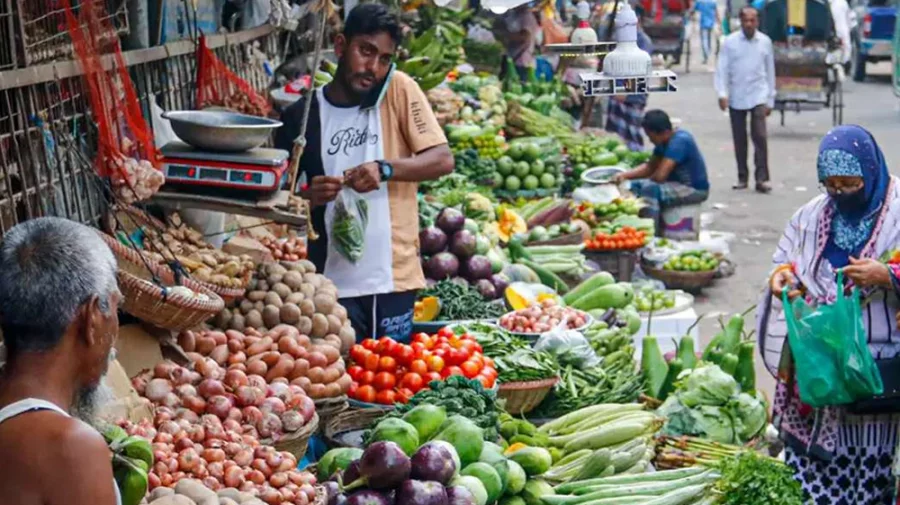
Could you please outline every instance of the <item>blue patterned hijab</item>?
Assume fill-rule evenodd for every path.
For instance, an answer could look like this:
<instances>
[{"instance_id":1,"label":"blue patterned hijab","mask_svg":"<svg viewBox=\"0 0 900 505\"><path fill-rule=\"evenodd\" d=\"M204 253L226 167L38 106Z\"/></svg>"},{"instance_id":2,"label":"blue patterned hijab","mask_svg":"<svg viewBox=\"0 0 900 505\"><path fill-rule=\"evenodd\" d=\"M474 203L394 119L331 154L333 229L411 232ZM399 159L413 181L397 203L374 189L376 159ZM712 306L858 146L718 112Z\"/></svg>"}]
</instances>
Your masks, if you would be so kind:
<instances>
[{"instance_id":1,"label":"blue patterned hijab","mask_svg":"<svg viewBox=\"0 0 900 505\"><path fill-rule=\"evenodd\" d=\"M863 127L855 125L843 125L830 130L821 141L817 161L818 176L820 183L833 176L854 176L863 177L865 197L859 204L850 208L835 205L835 211L831 226L831 233L823 254L835 269L848 265L850 256L858 255L871 236L887 193L890 177L883 154L873 136Z\"/></svg>"}]
</instances>

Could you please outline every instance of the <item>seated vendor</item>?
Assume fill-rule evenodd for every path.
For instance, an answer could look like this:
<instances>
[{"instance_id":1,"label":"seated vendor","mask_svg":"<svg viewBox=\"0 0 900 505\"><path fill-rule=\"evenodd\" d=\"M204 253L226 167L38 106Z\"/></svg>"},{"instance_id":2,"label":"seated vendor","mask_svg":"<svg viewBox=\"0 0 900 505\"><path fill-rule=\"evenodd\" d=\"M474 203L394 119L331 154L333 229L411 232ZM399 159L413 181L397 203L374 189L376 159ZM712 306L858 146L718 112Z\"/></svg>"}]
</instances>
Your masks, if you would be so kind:
<instances>
[{"instance_id":1,"label":"seated vendor","mask_svg":"<svg viewBox=\"0 0 900 505\"><path fill-rule=\"evenodd\" d=\"M657 230L661 230L660 216L663 209L684 205L701 203L708 198L710 187L705 162L693 136L685 130L674 130L668 115L661 110L652 110L645 113L642 123L643 129L655 147L652 156L648 162L617 176L617 181L630 180L632 192L646 201L646 217L655 219L657 225Z\"/></svg>"}]
</instances>

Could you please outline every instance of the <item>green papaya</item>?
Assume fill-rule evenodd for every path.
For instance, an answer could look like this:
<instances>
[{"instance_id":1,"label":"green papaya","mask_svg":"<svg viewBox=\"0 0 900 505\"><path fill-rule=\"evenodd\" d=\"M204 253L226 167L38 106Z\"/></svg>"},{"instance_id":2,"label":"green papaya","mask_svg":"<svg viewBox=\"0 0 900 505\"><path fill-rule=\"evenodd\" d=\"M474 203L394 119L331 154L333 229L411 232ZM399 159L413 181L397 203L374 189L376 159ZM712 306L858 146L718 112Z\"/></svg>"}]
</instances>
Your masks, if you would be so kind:
<instances>
[{"instance_id":1,"label":"green papaya","mask_svg":"<svg viewBox=\"0 0 900 505\"><path fill-rule=\"evenodd\" d=\"M363 449L348 447L346 448L336 448L328 451L319 459L316 466L319 481L323 482L329 479L337 472L346 469L351 462L362 457Z\"/></svg>"},{"instance_id":2,"label":"green papaya","mask_svg":"<svg viewBox=\"0 0 900 505\"><path fill-rule=\"evenodd\" d=\"M437 433L447 417L446 410L443 406L439 406L423 403L410 410L402 416L403 421L407 422L415 428L418 434L419 441L422 442L429 440Z\"/></svg>"},{"instance_id":3,"label":"green papaya","mask_svg":"<svg viewBox=\"0 0 900 505\"><path fill-rule=\"evenodd\" d=\"M507 458L519 464L524 470L528 476L533 476L542 474L549 470L552 465L552 456L546 449L538 447L525 447L506 455Z\"/></svg>"},{"instance_id":4,"label":"green papaya","mask_svg":"<svg viewBox=\"0 0 900 505\"><path fill-rule=\"evenodd\" d=\"M378 423L370 435L370 443L378 441L390 441L396 443L408 456L412 456L419 447L419 436L415 427L409 423L401 419L395 418L387 418Z\"/></svg>"},{"instance_id":5,"label":"green papaya","mask_svg":"<svg viewBox=\"0 0 900 505\"><path fill-rule=\"evenodd\" d=\"M633 301L634 297L634 291L631 283L618 283L607 285L592 291L581 297L569 305L574 308L585 311L597 309L620 309L625 307Z\"/></svg>"}]
</instances>

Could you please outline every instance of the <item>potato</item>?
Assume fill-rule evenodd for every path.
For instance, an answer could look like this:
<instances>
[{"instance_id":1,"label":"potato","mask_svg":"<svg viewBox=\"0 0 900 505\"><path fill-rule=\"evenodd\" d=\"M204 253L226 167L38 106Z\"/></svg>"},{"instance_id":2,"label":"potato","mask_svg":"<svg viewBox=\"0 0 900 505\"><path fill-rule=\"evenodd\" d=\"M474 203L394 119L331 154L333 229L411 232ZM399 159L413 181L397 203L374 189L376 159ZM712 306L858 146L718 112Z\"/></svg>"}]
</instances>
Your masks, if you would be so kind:
<instances>
[{"instance_id":1,"label":"potato","mask_svg":"<svg viewBox=\"0 0 900 505\"><path fill-rule=\"evenodd\" d=\"M316 268L314 264L310 261L308 260L299 260L298 264L305 272L310 273L314 273L316 272Z\"/></svg>"},{"instance_id":2,"label":"potato","mask_svg":"<svg viewBox=\"0 0 900 505\"><path fill-rule=\"evenodd\" d=\"M316 314L312 315L312 329L309 336L316 338L323 338L328 332L328 328L329 324L327 318L322 314Z\"/></svg>"},{"instance_id":3,"label":"potato","mask_svg":"<svg viewBox=\"0 0 900 505\"><path fill-rule=\"evenodd\" d=\"M170 488L160 486L154 489L149 495L149 501L152 502L166 496L170 496L175 494L174 490Z\"/></svg>"},{"instance_id":4,"label":"potato","mask_svg":"<svg viewBox=\"0 0 900 505\"><path fill-rule=\"evenodd\" d=\"M326 316L329 326L328 329L328 333L337 335L340 331L343 324L341 320L337 316L330 314Z\"/></svg>"},{"instance_id":5,"label":"potato","mask_svg":"<svg viewBox=\"0 0 900 505\"><path fill-rule=\"evenodd\" d=\"M285 378L293 371L294 365L294 361L288 354L282 354L275 365L269 369L265 377L267 382L271 383L275 378Z\"/></svg>"},{"instance_id":6,"label":"potato","mask_svg":"<svg viewBox=\"0 0 900 505\"><path fill-rule=\"evenodd\" d=\"M267 272L269 276L276 275L284 275L289 270L284 266L277 263L269 263L268 266Z\"/></svg>"},{"instance_id":7,"label":"potato","mask_svg":"<svg viewBox=\"0 0 900 505\"><path fill-rule=\"evenodd\" d=\"M355 344L355 331L349 323L345 323L342 327L338 334L341 340L342 344L342 352L348 352L351 347Z\"/></svg>"},{"instance_id":8,"label":"potato","mask_svg":"<svg viewBox=\"0 0 900 505\"><path fill-rule=\"evenodd\" d=\"M299 290L303 283L303 275L299 272L294 271L290 271L284 274L282 282L286 285L293 290Z\"/></svg>"},{"instance_id":9,"label":"potato","mask_svg":"<svg viewBox=\"0 0 900 505\"><path fill-rule=\"evenodd\" d=\"M316 293L316 287L311 284L305 282L302 286L301 284L300 292L304 294L305 298L312 300Z\"/></svg>"},{"instance_id":10,"label":"potato","mask_svg":"<svg viewBox=\"0 0 900 505\"><path fill-rule=\"evenodd\" d=\"M198 353L205 356L209 355L213 350L216 346L215 340L209 337L205 336L198 336L195 340L196 342L194 350Z\"/></svg>"},{"instance_id":11,"label":"potato","mask_svg":"<svg viewBox=\"0 0 900 505\"><path fill-rule=\"evenodd\" d=\"M343 342L338 335L334 334L328 334L324 339L325 344L339 355L342 349Z\"/></svg>"},{"instance_id":12,"label":"potato","mask_svg":"<svg viewBox=\"0 0 900 505\"><path fill-rule=\"evenodd\" d=\"M247 299L251 301L251 302L255 302L264 300L267 293L267 291L252 291L247 294Z\"/></svg>"},{"instance_id":13,"label":"potato","mask_svg":"<svg viewBox=\"0 0 900 505\"><path fill-rule=\"evenodd\" d=\"M292 303L285 303L280 310L280 321L287 324L294 324L298 323L302 314L298 306Z\"/></svg>"},{"instance_id":14,"label":"potato","mask_svg":"<svg viewBox=\"0 0 900 505\"><path fill-rule=\"evenodd\" d=\"M284 299L285 303L290 303L298 306L305 298L304 294L299 292L295 292L290 294Z\"/></svg>"},{"instance_id":15,"label":"potato","mask_svg":"<svg viewBox=\"0 0 900 505\"><path fill-rule=\"evenodd\" d=\"M248 298L249 299L245 299L240 302L239 307L242 313L245 314L254 309L254 301L252 301Z\"/></svg>"},{"instance_id":16,"label":"potato","mask_svg":"<svg viewBox=\"0 0 900 505\"><path fill-rule=\"evenodd\" d=\"M246 327L246 319L244 315L239 314L235 314L232 318L230 322L230 328L239 331L243 331Z\"/></svg>"},{"instance_id":17,"label":"potato","mask_svg":"<svg viewBox=\"0 0 900 505\"><path fill-rule=\"evenodd\" d=\"M264 301L258 301L254 303L254 309L252 310L255 310L261 313L264 308L266 304Z\"/></svg>"},{"instance_id":18,"label":"potato","mask_svg":"<svg viewBox=\"0 0 900 505\"><path fill-rule=\"evenodd\" d=\"M331 313L339 318L343 322L347 320L348 315L345 307L343 307L338 301L334 306Z\"/></svg>"},{"instance_id":19,"label":"potato","mask_svg":"<svg viewBox=\"0 0 900 505\"><path fill-rule=\"evenodd\" d=\"M313 299L315 307L315 312L323 314L331 314L333 307L336 302L334 297L328 295L322 294L316 294Z\"/></svg>"},{"instance_id":20,"label":"potato","mask_svg":"<svg viewBox=\"0 0 900 505\"><path fill-rule=\"evenodd\" d=\"M232 488L225 488L215 492L220 499L225 498L233 500L240 503L242 498L241 493L238 489Z\"/></svg>"},{"instance_id":21,"label":"potato","mask_svg":"<svg viewBox=\"0 0 900 505\"><path fill-rule=\"evenodd\" d=\"M272 338L267 336L255 342L247 347L247 355L252 357L265 352L269 351L273 343L274 343Z\"/></svg>"},{"instance_id":22,"label":"potato","mask_svg":"<svg viewBox=\"0 0 900 505\"><path fill-rule=\"evenodd\" d=\"M226 308L216 315L213 322L213 325L218 328L229 328L233 313L231 309Z\"/></svg>"},{"instance_id":23,"label":"potato","mask_svg":"<svg viewBox=\"0 0 900 505\"><path fill-rule=\"evenodd\" d=\"M266 295L263 301L266 305L272 305L276 307L276 308L280 308L283 304L283 300L281 296L277 293L273 291L269 291Z\"/></svg>"},{"instance_id":24,"label":"potato","mask_svg":"<svg viewBox=\"0 0 900 505\"><path fill-rule=\"evenodd\" d=\"M326 336L326 345L321 346L315 349L323 354L326 358L328 364L330 365L338 361L340 357L339 347L334 347L334 346L328 343L328 339ZM329 335L329 337L333 337L337 338L335 335ZM340 342L338 338L338 345L340 345Z\"/></svg>"},{"instance_id":25,"label":"potato","mask_svg":"<svg viewBox=\"0 0 900 505\"><path fill-rule=\"evenodd\" d=\"M305 299L300 303L299 307L303 316L309 317L311 318L315 314L316 310L316 306L312 299Z\"/></svg>"},{"instance_id":26,"label":"potato","mask_svg":"<svg viewBox=\"0 0 900 505\"><path fill-rule=\"evenodd\" d=\"M182 495L188 497L199 505L209 500L213 500L212 503L218 504L218 497L213 491L206 487L199 481L191 479L181 479L175 486L175 494Z\"/></svg>"},{"instance_id":27,"label":"potato","mask_svg":"<svg viewBox=\"0 0 900 505\"><path fill-rule=\"evenodd\" d=\"M266 305L262 313L262 319L265 326L271 328L281 323L280 315L280 307L273 305Z\"/></svg>"},{"instance_id":28,"label":"potato","mask_svg":"<svg viewBox=\"0 0 900 505\"><path fill-rule=\"evenodd\" d=\"M269 292L269 285L267 281L263 280L259 280L258 284L257 285L257 290L265 292Z\"/></svg>"},{"instance_id":29,"label":"potato","mask_svg":"<svg viewBox=\"0 0 900 505\"><path fill-rule=\"evenodd\" d=\"M263 322L261 312L255 309L246 314L246 325L254 328L258 328L263 326Z\"/></svg>"},{"instance_id":30,"label":"potato","mask_svg":"<svg viewBox=\"0 0 900 505\"><path fill-rule=\"evenodd\" d=\"M298 330L301 334L301 336L307 336L308 341L308 336L312 330L312 322L311 317L305 316L301 316L296 326Z\"/></svg>"},{"instance_id":31,"label":"potato","mask_svg":"<svg viewBox=\"0 0 900 505\"><path fill-rule=\"evenodd\" d=\"M196 505L198 504L186 496L174 494L172 495L164 496L150 502L149 505ZM165 489L170 489L168 488L162 488Z\"/></svg>"},{"instance_id":32,"label":"potato","mask_svg":"<svg viewBox=\"0 0 900 505\"><path fill-rule=\"evenodd\" d=\"M239 505L239 502L236 501L230 498L221 497L220 496L218 505Z\"/></svg>"},{"instance_id":33,"label":"potato","mask_svg":"<svg viewBox=\"0 0 900 505\"><path fill-rule=\"evenodd\" d=\"M287 285L283 283L277 283L272 286L272 291L278 294L283 301L286 298L292 293L291 288Z\"/></svg>"},{"instance_id":34,"label":"potato","mask_svg":"<svg viewBox=\"0 0 900 505\"><path fill-rule=\"evenodd\" d=\"M268 275L267 281L270 286L274 286L275 284L280 283L283 279L283 275L279 274Z\"/></svg>"},{"instance_id":35,"label":"potato","mask_svg":"<svg viewBox=\"0 0 900 505\"><path fill-rule=\"evenodd\" d=\"M318 289L322 284L322 276L312 273L307 273L303 275L304 279L304 282L313 286L313 288Z\"/></svg>"}]
</instances>

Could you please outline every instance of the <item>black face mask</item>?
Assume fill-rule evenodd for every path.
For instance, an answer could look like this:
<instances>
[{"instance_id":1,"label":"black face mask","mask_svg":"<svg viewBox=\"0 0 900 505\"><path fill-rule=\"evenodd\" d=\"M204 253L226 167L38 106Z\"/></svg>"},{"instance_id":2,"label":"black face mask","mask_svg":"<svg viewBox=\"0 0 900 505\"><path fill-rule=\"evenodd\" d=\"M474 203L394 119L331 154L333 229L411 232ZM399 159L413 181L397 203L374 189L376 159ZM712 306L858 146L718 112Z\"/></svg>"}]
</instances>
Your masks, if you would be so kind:
<instances>
[{"instance_id":1,"label":"black face mask","mask_svg":"<svg viewBox=\"0 0 900 505\"><path fill-rule=\"evenodd\" d=\"M862 210L866 203L866 196L864 187L853 192L829 195L835 202L838 209L843 212L850 212Z\"/></svg>"}]
</instances>

